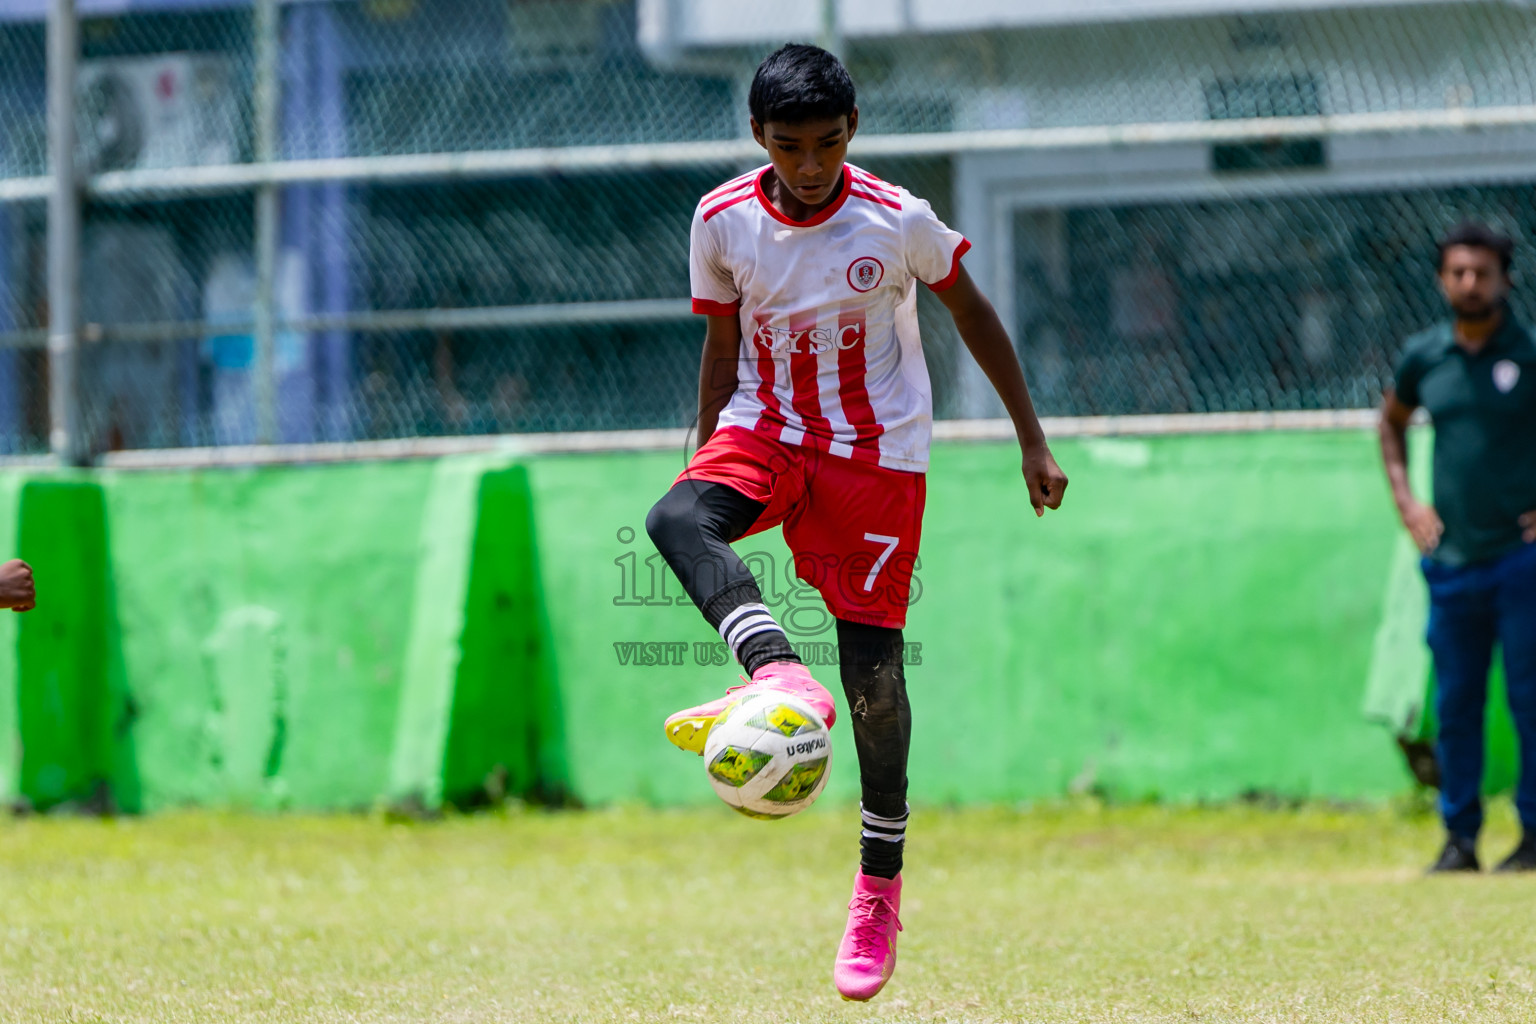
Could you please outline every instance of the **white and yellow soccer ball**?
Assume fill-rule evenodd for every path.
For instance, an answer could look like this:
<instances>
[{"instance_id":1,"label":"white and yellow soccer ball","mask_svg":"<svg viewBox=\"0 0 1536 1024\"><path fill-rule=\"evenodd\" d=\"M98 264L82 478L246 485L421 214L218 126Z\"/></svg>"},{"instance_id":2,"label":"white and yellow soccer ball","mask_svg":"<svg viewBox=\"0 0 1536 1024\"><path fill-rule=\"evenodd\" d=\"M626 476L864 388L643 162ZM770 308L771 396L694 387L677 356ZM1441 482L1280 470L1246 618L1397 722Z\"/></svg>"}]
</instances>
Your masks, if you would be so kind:
<instances>
[{"instance_id":1,"label":"white and yellow soccer ball","mask_svg":"<svg viewBox=\"0 0 1536 1024\"><path fill-rule=\"evenodd\" d=\"M822 719L799 696L772 690L751 691L721 714L711 728L704 747L704 764L711 784L724 802L748 817L771 819L784 818L804 810L814 802L826 785L831 761L830 732Z\"/></svg>"}]
</instances>

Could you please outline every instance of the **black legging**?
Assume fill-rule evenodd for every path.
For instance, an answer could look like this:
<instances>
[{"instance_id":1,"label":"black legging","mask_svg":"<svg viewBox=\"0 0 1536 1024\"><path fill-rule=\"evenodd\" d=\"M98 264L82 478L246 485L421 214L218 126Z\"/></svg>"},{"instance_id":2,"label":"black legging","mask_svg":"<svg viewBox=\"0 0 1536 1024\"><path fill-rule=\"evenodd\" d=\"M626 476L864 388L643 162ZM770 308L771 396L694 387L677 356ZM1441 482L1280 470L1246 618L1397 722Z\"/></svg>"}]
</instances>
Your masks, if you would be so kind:
<instances>
[{"instance_id":1,"label":"black legging","mask_svg":"<svg viewBox=\"0 0 1536 1024\"><path fill-rule=\"evenodd\" d=\"M684 479L675 484L651 509L645 523L648 534L698 608L716 629L731 610L750 601L762 602L755 577L729 544L745 535L767 506L721 484Z\"/></svg>"},{"instance_id":2,"label":"black legging","mask_svg":"<svg viewBox=\"0 0 1536 1024\"><path fill-rule=\"evenodd\" d=\"M753 573L729 545L750 530L766 506L722 484L685 480L678 482L651 510L645 523L649 535L705 618L717 629L726 616L743 604L763 602ZM858 755L865 809L884 818L904 815L911 719L903 672L903 634L900 630L837 620L841 676ZM749 674L767 660L799 660L780 633L755 636L744 645L742 660ZM752 644L762 638L764 646Z\"/></svg>"},{"instance_id":3,"label":"black legging","mask_svg":"<svg viewBox=\"0 0 1536 1024\"><path fill-rule=\"evenodd\" d=\"M907 783L906 773L911 731L911 713L905 684L903 661L903 634L901 630L837 620L841 677L858 755L864 809L881 817L896 818L905 814Z\"/></svg>"}]
</instances>

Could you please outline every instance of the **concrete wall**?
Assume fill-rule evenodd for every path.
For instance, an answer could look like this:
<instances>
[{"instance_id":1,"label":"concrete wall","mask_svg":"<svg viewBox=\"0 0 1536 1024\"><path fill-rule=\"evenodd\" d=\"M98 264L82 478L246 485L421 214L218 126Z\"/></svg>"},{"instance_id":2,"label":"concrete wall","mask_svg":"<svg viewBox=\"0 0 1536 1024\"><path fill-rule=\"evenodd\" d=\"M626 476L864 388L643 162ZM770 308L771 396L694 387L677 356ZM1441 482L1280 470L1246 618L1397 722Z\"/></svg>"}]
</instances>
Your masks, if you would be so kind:
<instances>
[{"instance_id":1,"label":"concrete wall","mask_svg":"<svg viewBox=\"0 0 1536 1024\"><path fill-rule=\"evenodd\" d=\"M509 793L540 799L697 804L713 800L696 759L676 752L660 734L664 715L734 684L737 670L655 555L642 529L645 512L682 465L681 453L533 457L519 465L477 458L321 467L0 478L0 525L38 565L41 610L0 622L0 793L46 805L100 799L103 785L119 807L148 810L183 803L344 809L384 802L429 808ZM1037 521L1029 508L1012 445L939 445L934 454L917 595L906 637L921 653L909 669L914 716L913 799L934 802L1016 801L1089 791L1124 799L1221 800L1256 791L1290 797L1383 798L1409 784L1388 730L1360 713L1368 676L1382 705L1409 706L1423 690L1422 661L1394 703L1376 647L1391 587L1420 585L1400 572L1397 531L1370 435L1350 432L1058 442L1055 452L1073 479L1065 510ZM817 598L796 582L777 533L741 544L796 643L829 645L835 636ZM846 722L838 724L831 800L853 798L858 778ZM94 522L104 559L64 550ZM816 664L815 673L837 691L836 666Z\"/></svg>"},{"instance_id":2,"label":"concrete wall","mask_svg":"<svg viewBox=\"0 0 1536 1024\"><path fill-rule=\"evenodd\" d=\"M0 713L0 783L37 807L104 800L131 811L192 803L271 807L363 807L379 801L425 807L498 793L560 792L557 738L543 735L546 707L525 471L481 458L332 467L122 474L27 480L16 504L0 501L0 518L18 508L20 551L38 570L40 609L20 619L16 658L0 657L0 686L10 690Z\"/></svg>"},{"instance_id":3,"label":"concrete wall","mask_svg":"<svg viewBox=\"0 0 1536 1024\"><path fill-rule=\"evenodd\" d=\"M1017 452L1008 445L940 445L933 460L917 603L906 636L922 646L922 664L909 668L915 721L911 776L914 798L933 801L1013 801L1093 788L1121 798L1222 799L1257 790L1296 796L1378 797L1403 789L1405 778L1386 731L1365 721L1359 710L1397 530L1371 436L1349 433L1062 442L1054 447L1072 480L1065 511L1036 521L1017 475ZM650 594L643 515L680 467L679 455L554 457L530 463L544 583L574 789L586 799L699 803L712 799L694 759L679 756L660 736L663 716L733 683L734 667L698 665L691 646L682 665L622 665L615 645L644 640L708 643L716 638L670 581L665 603L628 604L620 589L624 560L634 554L641 600ZM819 641L817 602L787 585L787 553L775 534L741 544L779 574L765 596L783 620L803 626L794 640ZM840 722L834 746L843 754L827 793L845 799L857 791L850 738ZM836 668L820 667L819 676L837 690Z\"/></svg>"}]
</instances>

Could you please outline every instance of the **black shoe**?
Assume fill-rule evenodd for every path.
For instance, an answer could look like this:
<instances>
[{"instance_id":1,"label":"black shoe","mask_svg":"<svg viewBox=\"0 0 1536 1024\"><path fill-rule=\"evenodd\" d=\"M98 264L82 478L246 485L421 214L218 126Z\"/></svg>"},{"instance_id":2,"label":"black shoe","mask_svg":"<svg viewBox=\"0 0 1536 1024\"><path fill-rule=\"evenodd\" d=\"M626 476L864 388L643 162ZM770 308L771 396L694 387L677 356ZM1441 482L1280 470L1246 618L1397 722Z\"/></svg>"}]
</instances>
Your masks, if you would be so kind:
<instances>
[{"instance_id":1,"label":"black shoe","mask_svg":"<svg viewBox=\"0 0 1536 1024\"><path fill-rule=\"evenodd\" d=\"M1515 849L1495 870L1499 873L1508 873L1532 871L1536 871L1536 837L1527 832Z\"/></svg>"},{"instance_id":2,"label":"black shoe","mask_svg":"<svg viewBox=\"0 0 1536 1024\"><path fill-rule=\"evenodd\" d=\"M1449 837L1436 863L1429 868L1428 873L1477 872L1481 870L1476 854L1474 841L1457 837Z\"/></svg>"}]
</instances>

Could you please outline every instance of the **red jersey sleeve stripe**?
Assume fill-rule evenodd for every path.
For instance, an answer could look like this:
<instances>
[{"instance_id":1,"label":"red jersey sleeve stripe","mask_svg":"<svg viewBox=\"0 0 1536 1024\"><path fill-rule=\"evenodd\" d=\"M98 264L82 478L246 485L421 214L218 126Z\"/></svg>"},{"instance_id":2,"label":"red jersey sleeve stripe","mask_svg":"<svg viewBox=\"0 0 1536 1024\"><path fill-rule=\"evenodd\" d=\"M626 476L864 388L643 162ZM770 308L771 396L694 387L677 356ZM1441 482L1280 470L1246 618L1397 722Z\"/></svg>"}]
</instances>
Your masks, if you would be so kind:
<instances>
[{"instance_id":1,"label":"red jersey sleeve stripe","mask_svg":"<svg viewBox=\"0 0 1536 1024\"><path fill-rule=\"evenodd\" d=\"M704 212L702 219L706 222L722 211L741 202L751 199L755 192L749 189L738 196L726 199Z\"/></svg>"},{"instance_id":2,"label":"red jersey sleeve stripe","mask_svg":"<svg viewBox=\"0 0 1536 1024\"><path fill-rule=\"evenodd\" d=\"M700 205L708 206L752 187L753 182L749 181L729 188L720 189L705 196Z\"/></svg>"},{"instance_id":3,"label":"red jersey sleeve stripe","mask_svg":"<svg viewBox=\"0 0 1536 1024\"><path fill-rule=\"evenodd\" d=\"M963 237L954 252L949 273L940 281L928 284L929 288L935 292L943 291L953 286L958 278L961 259L971 247L971 243Z\"/></svg>"},{"instance_id":4,"label":"red jersey sleeve stripe","mask_svg":"<svg viewBox=\"0 0 1536 1024\"><path fill-rule=\"evenodd\" d=\"M868 192L861 191L850 188L849 193L851 197L864 199L890 208L900 210L900 202Z\"/></svg>"},{"instance_id":5,"label":"red jersey sleeve stripe","mask_svg":"<svg viewBox=\"0 0 1536 1024\"><path fill-rule=\"evenodd\" d=\"M732 189L722 190L705 197L699 205L707 209L716 205L720 202L734 197L741 194L744 189L750 189L753 185L750 182Z\"/></svg>"},{"instance_id":6,"label":"red jersey sleeve stripe","mask_svg":"<svg viewBox=\"0 0 1536 1024\"><path fill-rule=\"evenodd\" d=\"M866 173L856 173L853 177L856 182L874 191L885 193L898 198L900 193L893 187Z\"/></svg>"},{"instance_id":7,"label":"red jersey sleeve stripe","mask_svg":"<svg viewBox=\"0 0 1536 1024\"><path fill-rule=\"evenodd\" d=\"M755 180L757 171L752 171L722 184L706 194L701 202L706 203L744 186L752 184Z\"/></svg>"},{"instance_id":8,"label":"red jersey sleeve stripe","mask_svg":"<svg viewBox=\"0 0 1536 1024\"><path fill-rule=\"evenodd\" d=\"M729 316L736 315L740 309L740 303L723 303L695 297L692 300L692 313L716 316Z\"/></svg>"},{"instance_id":9,"label":"red jersey sleeve stripe","mask_svg":"<svg viewBox=\"0 0 1536 1024\"><path fill-rule=\"evenodd\" d=\"M878 192L882 195L888 195L892 198L899 198L902 193L898 188L884 183L877 178L872 178L867 175L854 175L854 184L860 184L873 192Z\"/></svg>"}]
</instances>

